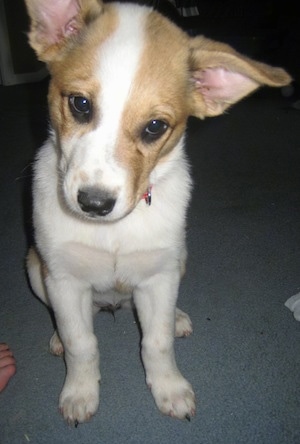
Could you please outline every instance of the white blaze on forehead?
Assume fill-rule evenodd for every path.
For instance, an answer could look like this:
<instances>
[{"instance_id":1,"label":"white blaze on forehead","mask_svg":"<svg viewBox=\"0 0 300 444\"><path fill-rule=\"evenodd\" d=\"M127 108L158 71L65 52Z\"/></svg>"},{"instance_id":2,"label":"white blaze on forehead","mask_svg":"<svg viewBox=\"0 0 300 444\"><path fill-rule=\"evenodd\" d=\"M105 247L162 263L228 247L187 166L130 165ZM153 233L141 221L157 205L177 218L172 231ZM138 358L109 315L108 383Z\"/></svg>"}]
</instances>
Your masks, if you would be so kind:
<instances>
[{"instance_id":1,"label":"white blaze on forehead","mask_svg":"<svg viewBox=\"0 0 300 444\"><path fill-rule=\"evenodd\" d=\"M128 187L128 171L118 163L115 155L124 109L130 95L131 89L139 67L145 40L145 26L147 15L151 12L150 8L133 5L115 5L118 16L118 23L116 29L100 46L98 56L98 68L94 75L99 82L100 92L97 102L99 120L95 129L86 133L77 141L70 140L70 146L75 142L72 157L73 168L69 168L65 178L65 193L72 206L77 208L77 191L85 186L92 186L104 189L117 199L112 215L117 218L123 216L128 207L128 201L130 197ZM75 173L79 168L84 174L85 180L83 181L81 176Z\"/></svg>"},{"instance_id":2,"label":"white blaze on forehead","mask_svg":"<svg viewBox=\"0 0 300 444\"><path fill-rule=\"evenodd\" d=\"M100 109L100 123L99 128L103 136L105 136L105 142L112 148L115 144L122 117L123 110L130 93L131 88L136 74L143 49L145 37L145 26L146 18L151 9L134 5L117 5L119 13L119 22L117 28L110 38L103 44L100 50L99 73L101 92L99 107Z\"/></svg>"}]
</instances>

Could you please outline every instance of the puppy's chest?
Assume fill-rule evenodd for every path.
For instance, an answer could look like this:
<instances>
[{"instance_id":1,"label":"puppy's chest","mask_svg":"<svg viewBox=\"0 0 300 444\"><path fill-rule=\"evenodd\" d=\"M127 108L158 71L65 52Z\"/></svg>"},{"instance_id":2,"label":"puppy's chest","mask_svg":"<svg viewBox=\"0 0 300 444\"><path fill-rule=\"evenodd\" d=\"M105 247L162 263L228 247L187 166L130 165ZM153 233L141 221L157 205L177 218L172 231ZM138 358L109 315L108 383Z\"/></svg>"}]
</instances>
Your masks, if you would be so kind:
<instances>
[{"instance_id":1,"label":"puppy's chest","mask_svg":"<svg viewBox=\"0 0 300 444\"><path fill-rule=\"evenodd\" d=\"M64 268L64 272L72 275L78 279L85 281L92 286L98 291L106 291L109 289L114 289L122 293L128 293L135 286L154 275L168 269L174 261L172 257L174 255L168 249L146 250L141 250L128 253L112 252L103 249L92 247L76 242L67 242L63 247L58 254L61 268Z\"/></svg>"}]
</instances>

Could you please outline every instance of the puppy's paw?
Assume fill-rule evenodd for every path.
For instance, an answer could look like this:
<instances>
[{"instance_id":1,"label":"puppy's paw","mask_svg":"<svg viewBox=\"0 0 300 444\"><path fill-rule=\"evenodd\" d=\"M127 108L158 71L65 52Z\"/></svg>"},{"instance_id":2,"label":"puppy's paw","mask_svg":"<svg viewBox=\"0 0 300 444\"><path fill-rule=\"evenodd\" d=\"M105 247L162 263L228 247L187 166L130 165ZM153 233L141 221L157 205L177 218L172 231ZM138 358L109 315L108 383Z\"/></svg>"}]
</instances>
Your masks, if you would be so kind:
<instances>
[{"instance_id":1,"label":"puppy's paw","mask_svg":"<svg viewBox=\"0 0 300 444\"><path fill-rule=\"evenodd\" d=\"M95 381L88 380L81 384L70 384L67 380L60 396L59 407L61 413L66 421L70 424L75 424L82 423L90 420L92 416L96 413L99 403L99 384L97 380Z\"/></svg>"},{"instance_id":2,"label":"puppy's paw","mask_svg":"<svg viewBox=\"0 0 300 444\"><path fill-rule=\"evenodd\" d=\"M175 329L175 336L178 337L185 337L191 335L193 330L192 325L191 319L190 318L186 313L181 310L177 308L176 308Z\"/></svg>"},{"instance_id":3,"label":"puppy's paw","mask_svg":"<svg viewBox=\"0 0 300 444\"><path fill-rule=\"evenodd\" d=\"M53 355L58 356L62 356L64 352L64 348L62 343L57 333L57 331L56 330L50 340L49 345L50 351Z\"/></svg>"},{"instance_id":4,"label":"puppy's paw","mask_svg":"<svg viewBox=\"0 0 300 444\"><path fill-rule=\"evenodd\" d=\"M191 385L179 374L175 374L161 377L149 384L157 406L163 414L180 419L190 418L195 415L195 396Z\"/></svg>"}]
</instances>

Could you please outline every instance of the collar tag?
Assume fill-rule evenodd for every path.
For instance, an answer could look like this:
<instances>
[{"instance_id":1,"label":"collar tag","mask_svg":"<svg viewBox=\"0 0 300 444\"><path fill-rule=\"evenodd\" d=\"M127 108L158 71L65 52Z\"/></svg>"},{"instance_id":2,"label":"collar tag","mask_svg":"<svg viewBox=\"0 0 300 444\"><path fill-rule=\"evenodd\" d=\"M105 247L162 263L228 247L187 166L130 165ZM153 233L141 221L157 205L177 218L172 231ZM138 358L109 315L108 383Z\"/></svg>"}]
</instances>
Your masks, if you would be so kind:
<instances>
[{"instance_id":1,"label":"collar tag","mask_svg":"<svg viewBox=\"0 0 300 444\"><path fill-rule=\"evenodd\" d=\"M152 197L152 193L151 191L152 187L148 187L147 191L148 192L144 193L143 198L144 198L147 205L150 206L151 204Z\"/></svg>"}]
</instances>

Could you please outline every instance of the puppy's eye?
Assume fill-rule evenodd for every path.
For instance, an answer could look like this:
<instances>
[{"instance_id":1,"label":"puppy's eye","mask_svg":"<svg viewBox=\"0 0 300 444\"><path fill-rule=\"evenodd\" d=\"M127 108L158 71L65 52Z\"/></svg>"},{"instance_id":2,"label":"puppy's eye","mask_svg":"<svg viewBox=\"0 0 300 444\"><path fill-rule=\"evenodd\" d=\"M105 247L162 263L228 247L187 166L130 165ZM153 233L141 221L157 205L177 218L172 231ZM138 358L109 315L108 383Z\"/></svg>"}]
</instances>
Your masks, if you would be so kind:
<instances>
[{"instance_id":1,"label":"puppy's eye","mask_svg":"<svg viewBox=\"0 0 300 444\"><path fill-rule=\"evenodd\" d=\"M141 137L142 137L143 142L147 143L151 143L155 141L161 137L167 130L169 125L165 122L161 120L153 120L149 122L148 122L147 126L143 129Z\"/></svg>"},{"instance_id":2,"label":"puppy's eye","mask_svg":"<svg viewBox=\"0 0 300 444\"><path fill-rule=\"evenodd\" d=\"M92 115L92 106L90 100L83 96L76 96L72 95L70 96L69 97L69 105L71 112L73 116L77 122L82 123L87 123L91 121Z\"/></svg>"}]
</instances>

